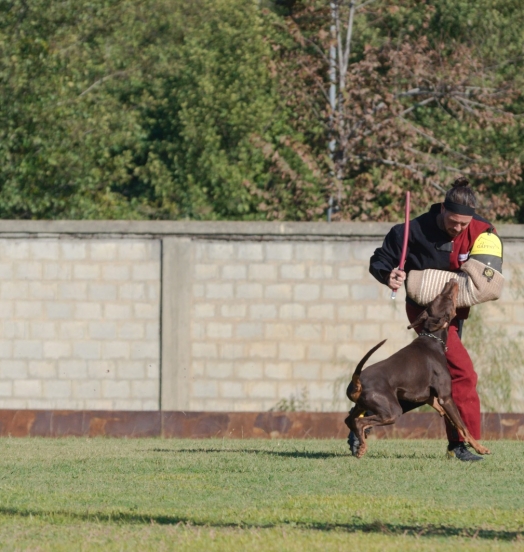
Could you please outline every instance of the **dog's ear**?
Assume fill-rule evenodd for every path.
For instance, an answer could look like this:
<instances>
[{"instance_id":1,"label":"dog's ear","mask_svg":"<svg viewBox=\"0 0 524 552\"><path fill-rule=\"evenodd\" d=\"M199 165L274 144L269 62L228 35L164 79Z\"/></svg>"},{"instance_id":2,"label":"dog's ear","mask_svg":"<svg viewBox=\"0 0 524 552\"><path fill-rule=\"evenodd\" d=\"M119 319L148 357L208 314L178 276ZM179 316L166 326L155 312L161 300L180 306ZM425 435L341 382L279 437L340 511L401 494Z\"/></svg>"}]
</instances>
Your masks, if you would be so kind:
<instances>
[{"instance_id":1,"label":"dog's ear","mask_svg":"<svg viewBox=\"0 0 524 552\"><path fill-rule=\"evenodd\" d=\"M407 329L411 329L416 327L420 325L425 322L428 318L428 314L427 310L424 310L417 318L414 322L407 327Z\"/></svg>"},{"instance_id":2,"label":"dog's ear","mask_svg":"<svg viewBox=\"0 0 524 552\"><path fill-rule=\"evenodd\" d=\"M426 325L427 329L431 332L433 332L447 328L449 325L449 316L446 316L442 318L430 318L430 319Z\"/></svg>"}]
</instances>

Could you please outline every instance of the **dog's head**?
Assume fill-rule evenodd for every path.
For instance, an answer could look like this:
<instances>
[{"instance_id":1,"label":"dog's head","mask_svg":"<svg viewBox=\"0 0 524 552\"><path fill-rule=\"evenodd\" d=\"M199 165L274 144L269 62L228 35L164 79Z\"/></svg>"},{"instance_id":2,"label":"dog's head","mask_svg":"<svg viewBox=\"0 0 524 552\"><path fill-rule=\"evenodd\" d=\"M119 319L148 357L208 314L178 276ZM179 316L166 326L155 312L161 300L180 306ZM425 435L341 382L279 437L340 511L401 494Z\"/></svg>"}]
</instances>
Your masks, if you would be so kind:
<instances>
[{"instance_id":1,"label":"dog's head","mask_svg":"<svg viewBox=\"0 0 524 552\"><path fill-rule=\"evenodd\" d=\"M430 332L434 332L439 330L446 329L451 321L456 316L456 305L459 287L457 279L453 279L446 283L442 291L427 307L407 329L410 329L424 324L424 329Z\"/></svg>"}]
</instances>

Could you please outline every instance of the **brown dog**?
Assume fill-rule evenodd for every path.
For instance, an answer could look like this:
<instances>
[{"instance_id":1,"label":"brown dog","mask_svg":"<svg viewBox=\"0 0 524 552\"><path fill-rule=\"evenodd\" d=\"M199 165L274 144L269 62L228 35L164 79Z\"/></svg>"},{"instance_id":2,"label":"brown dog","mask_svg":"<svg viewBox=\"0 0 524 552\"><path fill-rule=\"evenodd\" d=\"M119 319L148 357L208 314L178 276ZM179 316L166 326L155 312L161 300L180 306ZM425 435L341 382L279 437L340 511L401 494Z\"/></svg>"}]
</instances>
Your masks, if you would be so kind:
<instances>
[{"instance_id":1,"label":"brown dog","mask_svg":"<svg viewBox=\"0 0 524 552\"><path fill-rule=\"evenodd\" d=\"M456 312L456 303L458 292L458 282L454 279L447 283L441 292L407 329L423 325L423 331L412 343L397 352L390 357L371 366L362 372L364 364L374 352L384 344L386 340L373 347L358 364L347 390L347 397L356 404L345 421L347 426L353 431L360 442L356 457L361 458L367 450L365 430L374 426L393 424L403 413L399 400L431 405L443 416L447 416L464 440L468 443L480 454L490 454L489 450L474 439L466 427L451 396L451 379L447 366L445 355L448 327ZM371 416L360 417L364 412L372 412Z\"/></svg>"}]
</instances>

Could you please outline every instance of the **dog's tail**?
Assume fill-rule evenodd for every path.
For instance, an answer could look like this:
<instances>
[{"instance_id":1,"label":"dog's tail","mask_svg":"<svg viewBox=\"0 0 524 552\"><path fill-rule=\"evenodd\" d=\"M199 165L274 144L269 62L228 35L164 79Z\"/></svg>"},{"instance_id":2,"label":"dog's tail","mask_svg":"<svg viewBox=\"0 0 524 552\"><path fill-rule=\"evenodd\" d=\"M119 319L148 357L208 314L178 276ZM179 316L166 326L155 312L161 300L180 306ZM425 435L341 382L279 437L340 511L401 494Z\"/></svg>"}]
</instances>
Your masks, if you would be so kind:
<instances>
[{"instance_id":1,"label":"dog's tail","mask_svg":"<svg viewBox=\"0 0 524 552\"><path fill-rule=\"evenodd\" d=\"M386 341L386 339L379 343L370 350L365 355L358 364L353 374L351 382L347 390L347 395L350 400L356 403L359 397L362 391L362 387L360 379L360 375L364 366L367 361L375 351L379 349Z\"/></svg>"}]
</instances>

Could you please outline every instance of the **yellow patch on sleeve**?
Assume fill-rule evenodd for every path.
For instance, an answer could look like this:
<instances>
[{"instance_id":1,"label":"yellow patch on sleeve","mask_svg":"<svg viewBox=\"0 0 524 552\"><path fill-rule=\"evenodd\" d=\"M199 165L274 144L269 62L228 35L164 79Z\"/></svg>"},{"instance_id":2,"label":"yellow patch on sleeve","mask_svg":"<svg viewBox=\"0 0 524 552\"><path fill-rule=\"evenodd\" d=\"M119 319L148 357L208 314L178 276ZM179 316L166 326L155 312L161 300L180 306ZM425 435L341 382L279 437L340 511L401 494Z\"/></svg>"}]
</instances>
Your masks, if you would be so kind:
<instances>
[{"instance_id":1,"label":"yellow patch on sleeve","mask_svg":"<svg viewBox=\"0 0 524 552\"><path fill-rule=\"evenodd\" d=\"M500 240L496 234L492 233L482 233L476 240L471 251L471 255L489 255L498 257L502 257L502 245Z\"/></svg>"}]
</instances>

